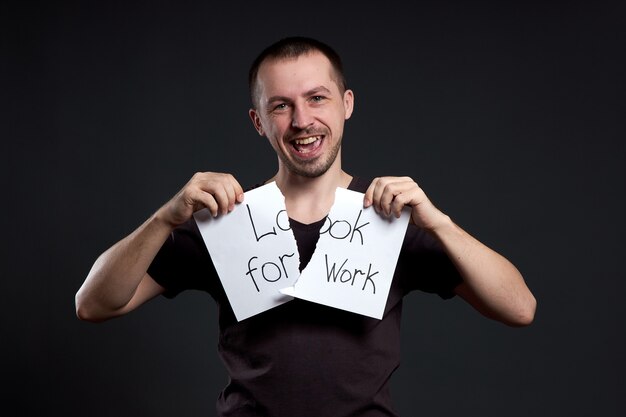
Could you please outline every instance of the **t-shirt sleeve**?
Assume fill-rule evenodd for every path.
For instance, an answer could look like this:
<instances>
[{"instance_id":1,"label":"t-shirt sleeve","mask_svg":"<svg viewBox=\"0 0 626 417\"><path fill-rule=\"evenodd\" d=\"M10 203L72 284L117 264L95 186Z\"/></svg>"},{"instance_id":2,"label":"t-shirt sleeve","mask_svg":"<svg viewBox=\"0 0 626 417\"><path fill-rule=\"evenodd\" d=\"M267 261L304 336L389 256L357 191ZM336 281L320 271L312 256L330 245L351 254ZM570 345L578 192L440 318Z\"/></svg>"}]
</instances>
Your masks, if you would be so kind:
<instances>
[{"instance_id":1,"label":"t-shirt sleeve","mask_svg":"<svg viewBox=\"0 0 626 417\"><path fill-rule=\"evenodd\" d=\"M402 287L405 294L415 290L419 290L430 293L435 293L444 299L452 298L455 294L454 290L456 286L462 282L462 278L453 264L438 242L424 230L409 224L399 257L396 269Z\"/></svg>"},{"instance_id":2,"label":"t-shirt sleeve","mask_svg":"<svg viewBox=\"0 0 626 417\"><path fill-rule=\"evenodd\" d=\"M158 283L166 289L163 295L172 299L184 290L194 289L208 292L214 296L220 284L217 274L201 236L194 219L193 218L175 229L162 246L148 269L148 274Z\"/></svg>"}]
</instances>

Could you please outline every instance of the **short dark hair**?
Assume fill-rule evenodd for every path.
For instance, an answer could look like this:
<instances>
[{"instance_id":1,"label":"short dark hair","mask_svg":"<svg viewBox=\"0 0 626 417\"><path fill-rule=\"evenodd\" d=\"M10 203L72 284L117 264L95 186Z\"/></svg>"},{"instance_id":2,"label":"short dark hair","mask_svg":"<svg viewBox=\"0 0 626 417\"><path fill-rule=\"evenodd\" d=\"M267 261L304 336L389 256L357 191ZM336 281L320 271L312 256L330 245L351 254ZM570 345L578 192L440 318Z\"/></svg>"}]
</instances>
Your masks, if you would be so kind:
<instances>
[{"instance_id":1,"label":"short dark hair","mask_svg":"<svg viewBox=\"0 0 626 417\"><path fill-rule=\"evenodd\" d=\"M342 62L340 57L336 51L328 45L315 39L295 36L297 37L287 37L280 40L269 46L262 51L253 62L250 68L248 77L250 97L253 105L256 107L258 99L256 91L257 85L257 79L259 68L264 61L270 59L284 59L295 58L317 51L321 52L330 62L335 73L335 80L342 94L347 88L347 86Z\"/></svg>"}]
</instances>

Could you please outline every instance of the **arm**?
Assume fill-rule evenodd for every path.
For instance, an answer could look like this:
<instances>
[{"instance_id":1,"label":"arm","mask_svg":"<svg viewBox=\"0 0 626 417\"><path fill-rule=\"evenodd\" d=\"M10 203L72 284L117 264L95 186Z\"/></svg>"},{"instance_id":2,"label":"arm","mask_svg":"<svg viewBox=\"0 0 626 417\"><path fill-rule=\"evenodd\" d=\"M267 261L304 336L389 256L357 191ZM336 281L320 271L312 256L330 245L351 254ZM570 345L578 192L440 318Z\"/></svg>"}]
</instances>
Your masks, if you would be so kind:
<instances>
[{"instance_id":1,"label":"arm","mask_svg":"<svg viewBox=\"0 0 626 417\"><path fill-rule=\"evenodd\" d=\"M98 322L126 314L165 290L147 274L147 270L160 248L174 228L191 218L194 212L205 207L209 209L214 217L231 211L236 203L243 201L243 191L240 185L230 174L208 173L198 173L168 202L137 229L99 256L77 294L75 299L77 316L83 320Z\"/></svg>"},{"instance_id":2,"label":"arm","mask_svg":"<svg viewBox=\"0 0 626 417\"><path fill-rule=\"evenodd\" d=\"M474 238L454 223L451 219L432 204L423 191L410 177L382 177L374 180L366 192L364 202L365 207L373 205L376 211L386 216L394 215L398 218L405 204L412 208L411 221L430 232L440 243L464 280L456 289L456 293L484 315L512 326L522 326L530 324L533 320L536 307L536 300L526 285L522 276L515 266L502 256Z\"/></svg>"}]
</instances>

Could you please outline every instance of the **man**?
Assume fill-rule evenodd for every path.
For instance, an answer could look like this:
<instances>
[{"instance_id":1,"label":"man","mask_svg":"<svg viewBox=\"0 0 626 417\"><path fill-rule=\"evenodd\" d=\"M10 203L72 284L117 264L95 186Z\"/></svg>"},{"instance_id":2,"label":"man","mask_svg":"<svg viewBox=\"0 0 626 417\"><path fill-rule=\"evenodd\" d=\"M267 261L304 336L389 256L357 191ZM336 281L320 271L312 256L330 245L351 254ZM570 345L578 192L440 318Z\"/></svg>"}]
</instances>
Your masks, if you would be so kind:
<instances>
[{"instance_id":1,"label":"man","mask_svg":"<svg viewBox=\"0 0 626 417\"><path fill-rule=\"evenodd\" d=\"M196 174L171 200L161 207L146 222L99 257L76 296L77 316L95 322L126 314L161 293L169 297L191 288L207 291L219 304L219 351L231 379L218 398L217 407L219 416L394 416L388 385L400 358L399 325L403 296L415 289L437 293L445 299L458 294L486 316L514 326L529 325L534 318L535 300L518 271L510 262L466 233L431 203L421 188L409 177L381 177L370 181L351 176L341 168L341 146L344 123L352 114L355 94L346 88L341 61L330 47L311 38L286 38L267 48L254 62L250 71L250 86L253 108L248 112L257 131L268 140L278 156L278 169L273 179L284 196L290 224L297 240L302 269L311 258L322 224L333 203L337 186L364 192L364 207L372 206L381 216L399 216L403 206L411 207L411 220L400 255L382 321L297 299L237 323L191 214L206 206L213 216L225 216L243 201L243 189L232 175L208 172Z\"/></svg>"}]
</instances>

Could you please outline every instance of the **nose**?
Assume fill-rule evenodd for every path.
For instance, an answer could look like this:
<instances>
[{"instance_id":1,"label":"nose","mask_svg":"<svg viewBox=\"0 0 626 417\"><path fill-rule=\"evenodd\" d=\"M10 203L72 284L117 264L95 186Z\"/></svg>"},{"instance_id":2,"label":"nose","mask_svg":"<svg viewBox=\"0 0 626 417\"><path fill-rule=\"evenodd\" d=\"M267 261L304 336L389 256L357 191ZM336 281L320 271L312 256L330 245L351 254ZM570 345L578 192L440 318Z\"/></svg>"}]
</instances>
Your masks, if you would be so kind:
<instances>
[{"instance_id":1,"label":"nose","mask_svg":"<svg viewBox=\"0 0 626 417\"><path fill-rule=\"evenodd\" d=\"M297 129L305 129L313 124L313 118L310 110L305 107L307 106L295 106L292 115L292 121L291 126Z\"/></svg>"}]
</instances>

